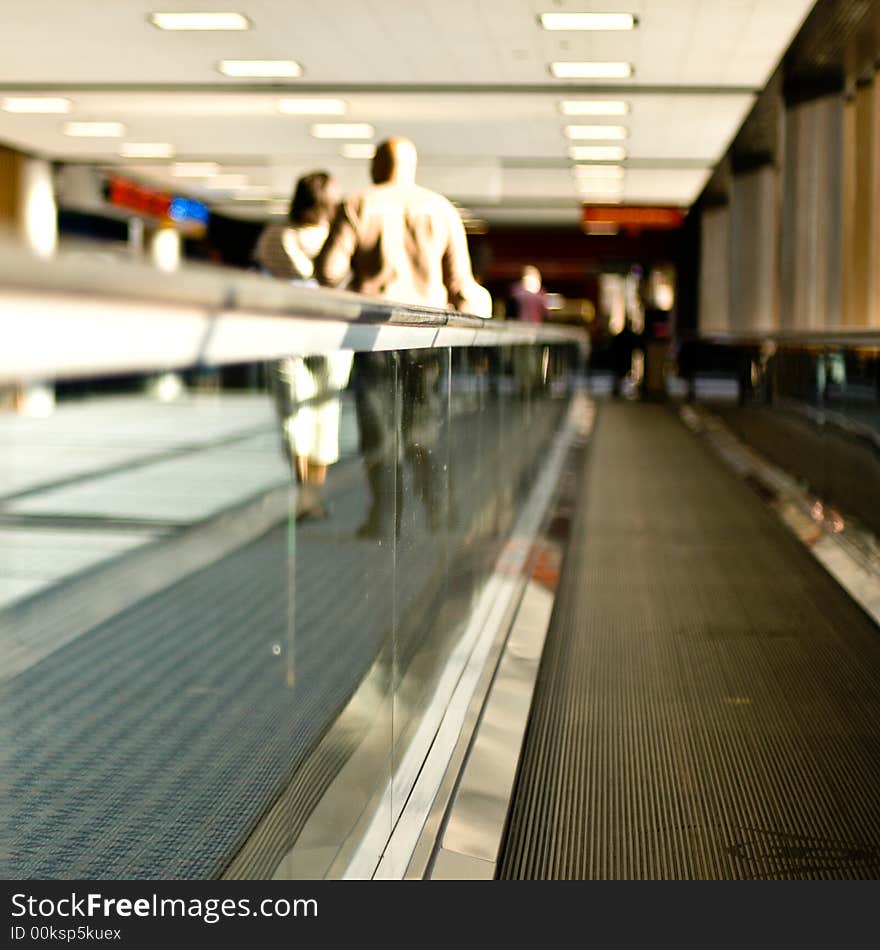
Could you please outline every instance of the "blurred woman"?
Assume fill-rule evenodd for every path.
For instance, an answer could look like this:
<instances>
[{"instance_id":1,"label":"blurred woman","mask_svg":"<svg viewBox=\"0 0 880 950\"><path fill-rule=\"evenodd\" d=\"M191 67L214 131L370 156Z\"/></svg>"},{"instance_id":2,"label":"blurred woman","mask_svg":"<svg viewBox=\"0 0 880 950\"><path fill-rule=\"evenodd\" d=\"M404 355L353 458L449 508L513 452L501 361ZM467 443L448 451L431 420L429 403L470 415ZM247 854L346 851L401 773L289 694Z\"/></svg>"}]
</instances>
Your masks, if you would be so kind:
<instances>
[{"instance_id":1,"label":"blurred woman","mask_svg":"<svg viewBox=\"0 0 880 950\"><path fill-rule=\"evenodd\" d=\"M341 198L336 182L327 172L317 171L305 175L297 181L291 202L287 221L269 224L261 234L254 252L254 258L263 270L274 277L299 282L313 282L313 263L327 238L330 223Z\"/></svg>"},{"instance_id":2,"label":"blurred woman","mask_svg":"<svg viewBox=\"0 0 880 950\"><path fill-rule=\"evenodd\" d=\"M298 484L297 517L322 517L329 514L321 498L328 467L339 458L340 392L347 387L352 361L351 353L334 353L324 356L290 357L277 361L272 368L271 376L282 433L283 446ZM340 198L339 189L328 173L319 171L302 176L296 184L287 221L268 225L259 238L254 255L261 268L272 276L299 284L317 284L313 279L313 262L324 244Z\"/></svg>"}]
</instances>

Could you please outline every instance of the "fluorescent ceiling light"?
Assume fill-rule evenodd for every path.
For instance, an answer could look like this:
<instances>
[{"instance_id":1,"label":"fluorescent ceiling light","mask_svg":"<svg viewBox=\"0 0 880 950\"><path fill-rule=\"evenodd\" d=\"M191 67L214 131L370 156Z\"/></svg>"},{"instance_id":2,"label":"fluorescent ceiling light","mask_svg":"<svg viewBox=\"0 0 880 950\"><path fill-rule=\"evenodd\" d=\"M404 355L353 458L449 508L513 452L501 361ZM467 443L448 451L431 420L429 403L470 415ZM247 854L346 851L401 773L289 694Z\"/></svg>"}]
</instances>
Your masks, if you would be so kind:
<instances>
[{"instance_id":1,"label":"fluorescent ceiling light","mask_svg":"<svg viewBox=\"0 0 880 950\"><path fill-rule=\"evenodd\" d=\"M106 122L74 121L64 124L64 134L68 136L79 137L110 138L124 137L126 129L121 122Z\"/></svg>"},{"instance_id":2,"label":"fluorescent ceiling light","mask_svg":"<svg viewBox=\"0 0 880 950\"><path fill-rule=\"evenodd\" d=\"M370 143L347 143L341 146L341 155L346 158L355 159L371 159L375 156L376 146Z\"/></svg>"},{"instance_id":3,"label":"fluorescent ceiling light","mask_svg":"<svg viewBox=\"0 0 880 950\"><path fill-rule=\"evenodd\" d=\"M247 185L249 180L247 174L219 174L214 176L206 183L206 187L212 190L220 190L237 189Z\"/></svg>"},{"instance_id":4,"label":"fluorescent ceiling light","mask_svg":"<svg viewBox=\"0 0 880 950\"><path fill-rule=\"evenodd\" d=\"M565 135L574 140L590 140L619 141L625 139L628 133L626 127L614 125L570 125L565 127Z\"/></svg>"},{"instance_id":5,"label":"fluorescent ceiling light","mask_svg":"<svg viewBox=\"0 0 880 950\"><path fill-rule=\"evenodd\" d=\"M554 77L562 79L620 79L629 78L634 74L631 64L624 62L552 62L550 66L550 71Z\"/></svg>"},{"instance_id":6,"label":"fluorescent ceiling light","mask_svg":"<svg viewBox=\"0 0 880 950\"><path fill-rule=\"evenodd\" d=\"M169 143L123 143L120 147L119 153L122 158L171 158L175 153L174 146Z\"/></svg>"},{"instance_id":7,"label":"fluorescent ceiling light","mask_svg":"<svg viewBox=\"0 0 880 950\"><path fill-rule=\"evenodd\" d=\"M636 19L632 14L624 13L599 13L585 12L583 13L545 13L540 15L539 21L544 30L557 31L615 31L632 30L636 25Z\"/></svg>"},{"instance_id":8,"label":"fluorescent ceiling light","mask_svg":"<svg viewBox=\"0 0 880 950\"><path fill-rule=\"evenodd\" d=\"M626 150L620 146L610 146L589 145L585 146L573 146L569 148L568 153L570 157L576 161L600 161L619 162L626 158Z\"/></svg>"},{"instance_id":9,"label":"fluorescent ceiling light","mask_svg":"<svg viewBox=\"0 0 880 950\"><path fill-rule=\"evenodd\" d=\"M342 99L328 98L286 98L278 100L277 111L282 114L289 115L344 115L347 108L346 102Z\"/></svg>"},{"instance_id":10,"label":"fluorescent ceiling light","mask_svg":"<svg viewBox=\"0 0 880 950\"><path fill-rule=\"evenodd\" d=\"M588 190L607 191L618 191L624 188L624 184L623 179L618 177L605 178L597 177L588 177L576 176L576 181L577 187Z\"/></svg>"},{"instance_id":11,"label":"fluorescent ceiling light","mask_svg":"<svg viewBox=\"0 0 880 950\"><path fill-rule=\"evenodd\" d=\"M572 168L575 174L579 179L602 179L619 180L623 179L625 172L623 167L619 165L576 165Z\"/></svg>"},{"instance_id":12,"label":"fluorescent ceiling light","mask_svg":"<svg viewBox=\"0 0 880 950\"><path fill-rule=\"evenodd\" d=\"M155 26L163 30L180 31L209 31L248 30L251 26L250 21L243 14L232 12L157 12L149 15L149 21Z\"/></svg>"},{"instance_id":13,"label":"fluorescent ceiling light","mask_svg":"<svg viewBox=\"0 0 880 950\"><path fill-rule=\"evenodd\" d=\"M373 126L366 123L319 123L311 126L311 134L317 138L333 139L344 138L372 138L374 134Z\"/></svg>"},{"instance_id":14,"label":"fluorescent ceiling light","mask_svg":"<svg viewBox=\"0 0 880 950\"><path fill-rule=\"evenodd\" d=\"M302 76L302 68L300 64L292 60L223 60L218 65L219 72L227 77L240 78L296 78Z\"/></svg>"},{"instance_id":15,"label":"fluorescent ceiling light","mask_svg":"<svg viewBox=\"0 0 880 950\"><path fill-rule=\"evenodd\" d=\"M70 99L59 97L37 96L4 97L0 103L0 107L4 112L20 114L66 114L72 112L73 104Z\"/></svg>"},{"instance_id":16,"label":"fluorescent ceiling light","mask_svg":"<svg viewBox=\"0 0 880 950\"><path fill-rule=\"evenodd\" d=\"M219 173L220 166L216 163L212 162L180 162L174 164L171 169L171 173L174 177L193 178L207 178L215 176Z\"/></svg>"},{"instance_id":17,"label":"fluorescent ceiling light","mask_svg":"<svg viewBox=\"0 0 880 950\"><path fill-rule=\"evenodd\" d=\"M603 195L618 195L623 193L623 183L619 181L606 180L587 180L577 182L578 188L582 194Z\"/></svg>"},{"instance_id":18,"label":"fluorescent ceiling light","mask_svg":"<svg viewBox=\"0 0 880 950\"><path fill-rule=\"evenodd\" d=\"M628 114L630 109L629 103L621 100L564 100L559 103L560 112L564 115L571 116L622 116Z\"/></svg>"}]
</instances>

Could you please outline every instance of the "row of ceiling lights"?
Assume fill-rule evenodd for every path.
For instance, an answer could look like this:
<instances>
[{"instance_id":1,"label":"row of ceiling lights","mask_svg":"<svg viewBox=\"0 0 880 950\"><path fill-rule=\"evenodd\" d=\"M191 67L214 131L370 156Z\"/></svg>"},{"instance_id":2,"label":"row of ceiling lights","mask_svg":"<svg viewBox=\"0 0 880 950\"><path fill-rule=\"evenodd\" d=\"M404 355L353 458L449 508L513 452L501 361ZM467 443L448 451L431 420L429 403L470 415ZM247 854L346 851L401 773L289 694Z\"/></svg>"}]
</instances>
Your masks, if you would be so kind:
<instances>
[{"instance_id":1,"label":"row of ceiling lights","mask_svg":"<svg viewBox=\"0 0 880 950\"><path fill-rule=\"evenodd\" d=\"M627 31L635 28L638 22L632 14L617 13L576 12L572 13L544 13L539 15L538 20L543 29L550 31ZM253 24L243 13L179 12L175 13L153 13L148 17L151 23L161 29L178 31L205 30L249 30ZM301 64L292 60L225 60L218 64L218 70L225 76L238 78L298 78L304 73ZM623 62L552 62L549 67L552 75L561 79L624 79L633 76L633 65Z\"/></svg>"},{"instance_id":2,"label":"row of ceiling lights","mask_svg":"<svg viewBox=\"0 0 880 950\"><path fill-rule=\"evenodd\" d=\"M233 12L157 12L149 15L148 20L159 29L175 31L248 31L253 24L245 15ZM624 13L543 13L537 18L542 28L549 31L617 31L634 29L638 22L633 15ZM302 66L294 60L222 60L217 69L228 78L297 78L303 74ZM632 77L632 64L620 62L552 62L550 68L551 74L560 79L620 79ZM623 168L619 166L575 165L575 175L583 192L617 195L622 187ZM71 100L61 97L19 97L6 97L0 105L4 111L22 114L67 114L74 108ZM289 115L344 115L347 103L340 99L286 99L277 101L277 112ZM629 113L628 103L615 100L563 100L559 110L566 116L621 116ZM607 142L624 140L628 133L623 125L573 125L566 126L565 133L572 141ZM374 135L374 128L366 123L319 123L312 126L311 135L325 139L371 139ZM122 138L127 130L121 122L70 121L64 127L65 135L93 138ZM569 156L576 161L615 162L625 158L626 152L622 145L580 144L569 147ZM131 143L121 145L120 156L126 158L172 158L175 148L169 143ZM346 142L340 152L346 158L371 158L376 149L370 142ZM234 187L232 180L246 176L221 176L217 167L212 176L212 184L218 187ZM187 163L193 167L207 163Z\"/></svg>"},{"instance_id":3,"label":"row of ceiling lights","mask_svg":"<svg viewBox=\"0 0 880 950\"><path fill-rule=\"evenodd\" d=\"M626 148L621 144L629 135L627 127L621 124L594 124L569 124L564 127L565 136L572 144L568 148L568 155L575 163L584 162L593 164L574 164L573 169L576 186L584 198L619 199L623 188L624 168L618 164L609 164L622 161L626 156ZM597 100L565 100L560 105L560 112L566 117L622 118L630 113L630 104L624 100L601 99Z\"/></svg>"},{"instance_id":4,"label":"row of ceiling lights","mask_svg":"<svg viewBox=\"0 0 880 950\"><path fill-rule=\"evenodd\" d=\"M12 96L0 99L0 109L8 113L37 115L68 114L74 110L74 103L68 98L43 96ZM327 115L344 115L348 105L343 99L327 98L283 98L276 101L275 112L284 115L312 116ZM76 137L107 138L124 137L126 130L125 124L117 121L72 121L65 124L63 131L65 135ZM371 138L374 133L373 127L367 123L319 123L311 126L311 134L318 138L353 138L358 139Z\"/></svg>"},{"instance_id":5,"label":"row of ceiling lights","mask_svg":"<svg viewBox=\"0 0 880 950\"><path fill-rule=\"evenodd\" d=\"M243 14L232 12L158 12L148 15L149 22L160 29L167 31L239 31L252 29L252 21ZM544 13L539 16L539 23L547 31L617 31L634 29L638 22L633 15L621 13ZM303 66L293 59L276 60L228 59L219 61L216 67L218 72L229 78L267 79L293 79L303 76ZM590 61L557 61L550 64L549 68L552 75L560 79L626 79L633 75L632 64L624 62Z\"/></svg>"},{"instance_id":6,"label":"row of ceiling lights","mask_svg":"<svg viewBox=\"0 0 880 950\"><path fill-rule=\"evenodd\" d=\"M629 104L620 100L564 100L558 105L562 115L599 117L627 115ZM211 179L210 187L228 190L245 184L235 175L222 175L215 162L188 162L171 166L174 176ZM623 125L566 125L565 133L573 142L619 142L627 137L628 131ZM48 98L12 97L0 101L0 107L7 112L41 114L71 111L70 100L55 100ZM345 114L344 100L304 100L282 99L277 104L277 112L296 115ZM311 126L311 134L316 138L330 140L374 137L375 129L369 123L316 123ZM569 148L569 156L577 162L612 162L622 160L627 155L623 146L604 144L576 144ZM64 127L65 134L76 137L103 138L122 138L126 131L124 124L119 122L70 121ZM119 156L126 159L172 159L176 153L171 143L145 142L125 142L119 146ZM623 170L619 165L574 165L579 182L594 182L598 179L621 180ZM371 159L375 152L375 145L368 141L342 143L340 152L343 157L351 159Z\"/></svg>"},{"instance_id":7,"label":"row of ceiling lights","mask_svg":"<svg viewBox=\"0 0 880 950\"><path fill-rule=\"evenodd\" d=\"M231 12L160 12L148 15L149 22L162 30L185 31L233 31L250 29L253 23L242 14ZM223 60L218 65L218 71L231 78L298 78L303 72L301 65L293 60ZM63 97L38 96L12 96L0 100L0 110L18 114L70 114L74 108L73 100ZM347 102L338 98L287 98L278 99L275 108L278 113L284 115L341 116L347 112ZM123 138L127 131L124 123L113 121L71 121L64 124L63 131L66 136L94 138ZM374 137L374 128L367 123L316 123L311 128L311 134L318 139L370 139ZM165 159L174 157L175 149L171 143L157 142L127 142L120 145L119 156L130 159ZM348 158L371 158L376 148L368 142L348 142L340 147L342 156ZM211 186L231 188L241 176L220 175L218 168L211 178ZM213 163L188 163L190 167L213 165Z\"/></svg>"},{"instance_id":8,"label":"row of ceiling lights","mask_svg":"<svg viewBox=\"0 0 880 950\"><path fill-rule=\"evenodd\" d=\"M269 193L269 189L262 186L249 185L245 175L221 173L220 166L212 162L189 162L172 165L172 174L176 177L202 178L206 180L205 186L212 190L236 191L235 197L242 200L256 200ZM22 114L64 114L73 111L72 100L56 97L7 97L0 102L3 111ZM344 115L347 107L342 99L285 99L277 101L276 112L288 115ZM367 123L314 123L310 130L313 136L320 139L369 139L374 137L374 127ZM63 128L64 134L74 137L97 138L123 138L126 133L126 126L120 122L69 121ZM156 142L126 142L119 145L118 156L127 159L172 159L176 153L172 143ZM341 147L341 155L347 159L371 159L376 147L368 141L345 142Z\"/></svg>"},{"instance_id":9,"label":"row of ceiling lights","mask_svg":"<svg viewBox=\"0 0 880 950\"><path fill-rule=\"evenodd\" d=\"M577 189L583 200L619 203L623 197L625 170L621 163L628 155L622 143L629 135L627 127L621 124L569 124L564 129L565 137L575 144L568 146L568 155L574 161L573 172ZM631 30L637 26L637 19L630 14L599 14L559 13L541 15L542 26L546 29L598 29ZM623 62L559 62L550 64L550 71L555 77L565 79L625 79L633 76L632 64ZM600 100L567 100L562 103L560 110L564 116L623 117L630 113L630 104L625 101L604 99ZM604 25L589 26L594 17Z\"/></svg>"}]
</instances>

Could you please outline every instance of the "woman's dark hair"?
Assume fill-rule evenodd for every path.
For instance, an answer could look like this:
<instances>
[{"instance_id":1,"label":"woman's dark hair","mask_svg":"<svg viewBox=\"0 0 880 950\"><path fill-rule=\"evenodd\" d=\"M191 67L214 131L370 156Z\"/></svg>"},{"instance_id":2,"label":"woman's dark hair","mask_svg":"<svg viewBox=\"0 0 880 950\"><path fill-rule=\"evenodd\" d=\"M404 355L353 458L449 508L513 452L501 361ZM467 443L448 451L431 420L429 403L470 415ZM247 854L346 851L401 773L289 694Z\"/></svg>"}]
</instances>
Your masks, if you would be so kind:
<instances>
[{"instance_id":1,"label":"woman's dark hair","mask_svg":"<svg viewBox=\"0 0 880 950\"><path fill-rule=\"evenodd\" d=\"M294 225L316 225L328 220L333 216L335 209L329 187L331 176L325 172L314 172L301 177L296 184L289 212L289 220Z\"/></svg>"}]
</instances>

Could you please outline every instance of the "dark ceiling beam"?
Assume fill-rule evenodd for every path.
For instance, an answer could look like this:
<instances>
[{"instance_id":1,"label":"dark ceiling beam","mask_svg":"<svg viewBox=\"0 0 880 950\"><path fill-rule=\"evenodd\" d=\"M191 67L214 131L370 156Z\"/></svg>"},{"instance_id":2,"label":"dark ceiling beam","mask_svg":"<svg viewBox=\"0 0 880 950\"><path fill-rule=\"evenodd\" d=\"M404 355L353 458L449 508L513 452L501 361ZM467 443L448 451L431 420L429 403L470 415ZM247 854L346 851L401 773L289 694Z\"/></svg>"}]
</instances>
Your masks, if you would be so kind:
<instances>
[{"instance_id":1,"label":"dark ceiling beam","mask_svg":"<svg viewBox=\"0 0 880 950\"><path fill-rule=\"evenodd\" d=\"M631 157L608 163L634 169L706 169L714 166L714 160L673 157L649 157L631 158ZM506 158L501 155L500 162L502 169L530 169L535 170L569 168L578 162L568 157L552 158Z\"/></svg>"},{"instance_id":2,"label":"dark ceiling beam","mask_svg":"<svg viewBox=\"0 0 880 950\"><path fill-rule=\"evenodd\" d=\"M585 84L553 83L521 85L515 84L472 84L450 83L439 84L383 83L304 83L296 82L274 83L131 83L41 83L0 83L0 94L30 94L49 91L66 94L85 93L156 93L167 94L218 93L237 93L287 95L304 95L381 94L396 95L460 94L533 95L714 95L756 95L760 90L752 86L599 84Z\"/></svg>"},{"instance_id":3,"label":"dark ceiling beam","mask_svg":"<svg viewBox=\"0 0 880 950\"><path fill-rule=\"evenodd\" d=\"M880 58L880 0L818 0L783 59L784 88L786 104L791 105L830 95L838 95L853 87L862 75L875 69Z\"/></svg>"}]
</instances>

